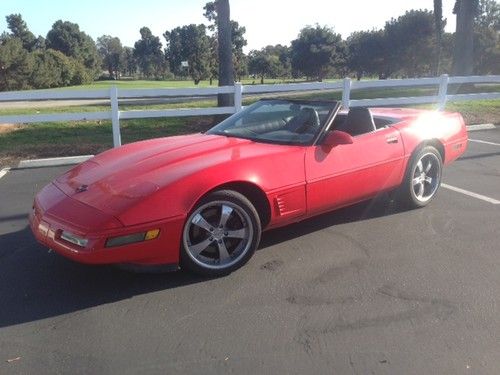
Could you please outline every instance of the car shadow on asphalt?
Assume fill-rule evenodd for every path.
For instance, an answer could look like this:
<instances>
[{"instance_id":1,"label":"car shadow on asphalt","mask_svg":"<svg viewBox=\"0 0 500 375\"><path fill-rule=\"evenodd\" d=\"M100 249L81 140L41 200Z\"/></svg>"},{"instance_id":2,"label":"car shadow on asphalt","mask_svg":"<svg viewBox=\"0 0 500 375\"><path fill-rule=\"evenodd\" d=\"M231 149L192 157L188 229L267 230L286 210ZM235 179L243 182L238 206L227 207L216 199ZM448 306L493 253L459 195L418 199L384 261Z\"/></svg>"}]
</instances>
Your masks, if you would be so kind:
<instances>
[{"instance_id":1,"label":"car shadow on asphalt","mask_svg":"<svg viewBox=\"0 0 500 375\"><path fill-rule=\"evenodd\" d=\"M261 250L285 241L290 240L337 225L354 222L372 219L379 217L393 215L407 211L407 209L392 201L387 194L383 194L375 199L363 202L353 205L331 212L316 216L309 219L280 228L264 232L259 248Z\"/></svg>"},{"instance_id":2,"label":"car shadow on asphalt","mask_svg":"<svg viewBox=\"0 0 500 375\"><path fill-rule=\"evenodd\" d=\"M0 236L0 327L4 327L44 319L130 298L134 296L205 281L207 279L184 272L175 272L168 274L140 274L126 271L110 266L90 266L72 262L40 245L36 242L28 226L19 231Z\"/></svg>"},{"instance_id":3,"label":"car shadow on asphalt","mask_svg":"<svg viewBox=\"0 0 500 375\"><path fill-rule=\"evenodd\" d=\"M21 230L0 236L0 328L44 319L130 298L134 296L206 281L207 279L183 271L166 274L141 274L129 272L109 266L93 266L83 265L67 260L36 243L29 226ZM366 202L300 222L296 224L264 233L259 250L329 227L340 224L394 214L403 211L386 200L380 200Z\"/></svg>"}]
</instances>

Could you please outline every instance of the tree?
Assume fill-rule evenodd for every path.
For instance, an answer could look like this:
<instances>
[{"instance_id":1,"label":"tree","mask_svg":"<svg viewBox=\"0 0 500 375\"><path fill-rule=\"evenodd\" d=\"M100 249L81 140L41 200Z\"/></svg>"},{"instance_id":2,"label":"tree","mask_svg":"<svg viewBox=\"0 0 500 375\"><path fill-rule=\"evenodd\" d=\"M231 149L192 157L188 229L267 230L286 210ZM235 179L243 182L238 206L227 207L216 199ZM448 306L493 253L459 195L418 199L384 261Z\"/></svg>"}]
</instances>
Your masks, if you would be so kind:
<instances>
[{"instance_id":1,"label":"tree","mask_svg":"<svg viewBox=\"0 0 500 375\"><path fill-rule=\"evenodd\" d=\"M302 29L297 39L292 41L291 47L292 61L292 67L306 75L309 78L315 78L322 82L324 77L338 67L343 63L343 53L342 49L344 48L341 35L334 33L333 29L323 26L316 25L315 27L308 26Z\"/></svg>"},{"instance_id":2,"label":"tree","mask_svg":"<svg viewBox=\"0 0 500 375\"><path fill-rule=\"evenodd\" d=\"M264 84L264 77L269 77L274 78L278 76L280 72L281 64L278 55L270 53L264 47L261 51L253 50L249 53L248 64L249 73L257 76L261 78L261 84Z\"/></svg>"},{"instance_id":3,"label":"tree","mask_svg":"<svg viewBox=\"0 0 500 375\"><path fill-rule=\"evenodd\" d=\"M275 45L269 45L259 50L253 50L249 53L248 60L248 69L250 74L257 76L261 78L261 84L264 83L264 78L268 77L271 78L276 78L280 77L283 78L291 76L291 64L290 51L289 47L279 44Z\"/></svg>"},{"instance_id":4,"label":"tree","mask_svg":"<svg viewBox=\"0 0 500 375\"><path fill-rule=\"evenodd\" d=\"M33 69L32 63L33 64L31 55L23 47L23 42L20 38L12 37L2 37L0 44L0 91L17 90L30 88L29 83L29 76Z\"/></svg>"},{"instance_id":5,"label":"tree","mask_svg":"<svg viewBox=\"0 0 500 375\"><path fill-rule=\"evenodd\" d=\"M350 35L347 40L348 56L348 65L349 69L355 72L358 80L362 78L364 74L377 75L381 78L384 76L385 70L385 42L383 30L373 30L371 31L367 31L355 32Z\"/></svg>"},{"instance_id":6,"label":"tree","mask_svg":"<svg viewBox=\"0 0 500 375\"><path fill-rule=\"evenodd\" d=\"M445 32L442 36L440 56L440 73L451 73L452 69L454 49L454 33L449 33Z\"/></svg>"},{"instance_id":7,"label":"tree","mask_svg":"<svg viewBox=\"0 0 500 375\"><path fill-rule=\"evenodd\" d=\"M494 0L480 0L474 28L474 72L478 74L500 74L500 4Z\"/></svg>"},{"instance_id":8,"label":"tree","mask_svg":"<svg viewBox=\"0 0 500 375\"><path fill-rule=\"evenodd\" d=\"M166 57L170 64L170 70L177 75L184 75L186 71L197 86L202 79L208 78L210 74L210 40L206 33L206 29L205 25L198 25L192 24L187 26L178 27L170 31L166 31L163 35L167 43L167 47L165 51ZM182 63L187 61L188 67L183 67Z\"/></svg>"},{"instance_id":9,"label":"tree","mask_svg":"<svg viewBox=\"0 0 500 375\"><path fill-rule=\"evenodd\" d=\"M479 0L478 9L476 20L476 25L482 28L490 28L498 33L500 30L500 4L495 0Z\"/></svg>"},{"instance_id":10,"label":"tree","mask_svg":"<svg viewBox=\"0 0 500 375\"><path fill-rule=\"evenodd\" d=\"M231 20L231 31L232 49L234 72L238 80L241 81L241 77L247 74L247 64L248 66L247 58L243 51L243 47L247 46L247 41L244 36L246 32L246 28L238 24L238 22Z\"/></svg>"},{"instance_id":11,"label":"tree","mask_svg":"<svg viewBox=\"0 0 500 375\"><path fill-rule=\"evenodd\" d=\"M474 20L477 14L479 4L478 0L457 0L455 4L454 11L457 17L455 39L455 48L453 64L453 75L469 75L473 73L474 65L473 57L474 47Z\"/></svg>"},{"instance_id":12,"label":"tree","mask_svg":"<svg viewBox=\"0 0 500 375\"><path fill-rule=\"evenodd\" d=\"M234 86L234 72L232 56L232 44L229 0L218 0L215 2L217 14L218 55L219 61L219 86ZM218 94L218 106L223 107L235 105L234 104L233 96L226 94Z\"/></svg>"},{"instance_id":13,"label":"tree","mask_svg":"<svg viewBox=\"0 0 500 375\"><path fill-rule=\"evenodd\" d=\"M35 42L35 46L34 49L37 50L42 50L46 49L46 41L44 37L40 36L38 36Z\"/></svg>"},{"instance_id":14,"label":"tree","mask_svg":"<svg viewBox=\"0 0 500 375\"><path fill-rule=\"evenodd\" d=\"M446 21L443 21L442 12L442 0L433 0L434 8L434 18L437 47L436 61L435 70L435 75L438 75L440 71L440 67L442 47L442 39L445 25Z\"/></svg>"},{"instance_id":15,"label":"tree","mask_svg":"<svg viewBox=\"0 0 500 375\"><path fill-rule=\"evenodd\" d=\"M217 35L210 35L209 38L209 42L210 46L209 48L210 52L209 61L209 75L210 85L212 85L214 78L215 80L218 76L218 71L219 67L218 62L218 44Z\"/></svg>"},{"instance_id":16,"label":"tree","mask_svg":"<svg viewBox=\"0 0 500 375\"><path fill-rule=\"evenodd\" d=\"M247 45L247 41L245 37L246 29L244 26L240 26L238 22L230 19L231 29L232 59L233 61L234 73L238 80L241 80L241 77L247 74L248 70L248 60L243 51L243 47ZM204 15L211 23L208 27L208 29L214 32L214 37L211 41L211 47L213 50L212 54L214 58L211 61L211 70L212 74L210 78L218 76L218 52L217 13L217 8L216 1L206 3L204 7Z\"/></svg>"},{"instance_id":17,"label":"tree","mask_svg":"<svg viewBox=\"0 0 500 375\"><path fill-rule=\"evenodd\" d=\"M244 36L246 32L246 28L241 26L235 21L231 21L232 55L235 76L239 80L248 73L248 60L243 51L243 47L247 45L247 41ZM210 60L210 79L212 84L212 79L218 77L218 35L216 31L213 34L209 36L210 51L211 55ZM212 24L207 29L213 30Z\"/></svg>"},{"instance_id":18,"label":"tree","mask_svg":"<svg viewBox=\"0 0 500 375\"><path fill-rule=\"evenodd\" d=\"M77 85L92 81L92 77L86 74L87 70L83 67L82 63L72 58L65 55L61 52L50 49L45 50L38 50L33 53L33 67L29 81L32 87L37 89L46 88L60 87L72 85Z\"/></svg>"},{"instance_id":19,"label":"tree","mask_svg":"<svg viewBox=\"0 0 500 375\"><path fill-rule=\"evenodd\" d=\"M411 10L396 19L392 19L386 23L384 31L387 48L386 52L387 56L386 64L387 74L399 73L400 75L414 77L426 75L431 75L435 62L435 53L436 49L434 17L432 12L424 10Z\"/></svg>"},{"instance_id":20,"label":"tree","mask_svg":"<svg viewBox=\"0 0 500 375\"><path fill-rule=\"evenodd\" d=\"M26 23L22 18L21 14L12 14L7 16L6 17L7 25L12 34L13 37L18 38L22 41L23 48L29 51L34 50L37 44L37 39L33 33L29 30Z\"/></svg>"},{"instance_id":21,"label":"tree","mask_svg":"<svg viewBox=\"0 0 500 375\"><path fill-rule=\"evenodd\" d=\"M91 75L96 76L99 74L100 59L96 46L92 38L80 30L78 24L73 23L66 21L58 20L53 24L52 28L48 33L46 39L46 47L52 49L59 51L69 57L71 57L81 62Z\"/></svg>"},{"instance_id":22,"label":"tree","mask_svg":"<svg viewBox=\"0 0 500 375\"><path fill-rule=\"evenodd\" d=\"M162 50L162 46L159 37L153 35L150 29L146 27L140 28L141 39L135 42L134 49L134 57L136 60L142 74L147 78L154 77L158 79L164 76L166 68L166 64L165 57Z\"/></svg>"},{"instance_id":23,"label":"tree","mask_svg":"<svg viewBox=\"0 0 500 375\"><path fill-rule=\"evenodd\" d=\"M122 60L123 48L120 39L116 37L112 37L108 35L103 35L97 39L97 47L103 63L103 65L107 70L111 79L119 79L119 73Z\"/></svg>"},{"instance_id":24,"label":"tree","mask_svg":"<svg viewBox=\"0 0 500 375\"><path fill-rule=\"evenodd\" d=\"M136 74L137 68L137 62L134 56L134 49L130 47L123 47L123 52L121 58L121 62L120 64L122 68L124 73L128 76L132 76Z\"/></svg>"},{"instance_id":25,"label":"tree","mask_svg":"<svg viewBox=\"0 0 500 375\"><path fill-rule=\"evenodd\" d=\"M215 0L207 3L203 9L205 9L205 17L210 21L215 22L209 28L216 31L217 41L217 50L219 86L234 86L233 47L233 37L230 11L229 0ZM233 97L228 94L219 94L217 100L219 107L233 106Z\"/></svg>"},{"instance_id":26,"label":"tree","mask_svg":"<svg viewBox=\"0 0 500 375\"><path fill-rule=\"evenodd\" d=\"M262 49L266 54L272 56L276 56L277 60L277 65L272 70L274 71L272 73L274 78L280 77L283 78L291 77L291 55L290 48L280 44L275 45L269 45Z\"/></svg>"}]
</instances>

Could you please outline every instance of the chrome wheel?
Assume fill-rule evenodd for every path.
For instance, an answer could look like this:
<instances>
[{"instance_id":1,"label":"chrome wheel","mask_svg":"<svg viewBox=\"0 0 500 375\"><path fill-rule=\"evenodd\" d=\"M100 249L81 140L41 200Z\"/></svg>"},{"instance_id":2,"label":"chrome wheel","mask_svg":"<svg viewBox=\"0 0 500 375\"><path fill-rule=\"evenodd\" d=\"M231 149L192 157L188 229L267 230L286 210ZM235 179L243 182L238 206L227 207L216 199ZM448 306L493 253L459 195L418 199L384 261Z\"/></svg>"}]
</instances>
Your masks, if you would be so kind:
<instances>
[{"instance_id":1,"label":"chrome wheel","mask_svg":"<svg viewBox=\"0 0 500 375\"><path fill-rule=\"evenodd\" d=\"M244 208L230 200L214 200L197 207L187 220L183 232L183 245L186 253L193 262L203 269L218 270L228 269L241 261L252 248L255 234L254 227L250 216Z\"/></svg>"},{"instance_id":2,"label":"chrome wheel","mask_svg":"<svg viewBox=\"0 0 500 375\"><path fill-rule=\"evenodd\" d=\"M417 162L412 172L412 177L411 184L412 192L416 200L422 203L428 202L435 194L440 185L441 173L441 162L437 155L433 152L429 152L422 155Z\"/></svg>"}]
</instances>

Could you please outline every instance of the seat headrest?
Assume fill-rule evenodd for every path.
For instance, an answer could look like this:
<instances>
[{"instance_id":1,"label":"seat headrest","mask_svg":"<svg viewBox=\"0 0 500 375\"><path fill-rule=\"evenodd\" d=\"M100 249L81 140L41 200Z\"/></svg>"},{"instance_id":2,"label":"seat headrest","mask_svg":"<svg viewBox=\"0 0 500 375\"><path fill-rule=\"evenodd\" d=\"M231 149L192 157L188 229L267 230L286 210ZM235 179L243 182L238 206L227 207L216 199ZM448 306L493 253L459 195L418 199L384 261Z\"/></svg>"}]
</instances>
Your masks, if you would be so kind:
<instances>
[{"instance_id":1,"label":"seat headrest","mask_svg":"<svg viewBox=\"0 0 500 375\"><path fill-rule=\"evenodd\" d=\"M342 130L354 136L375 131L376 129L372 114L367 107L354 107L349 110L346 120L340 130Z\"/></svg>"}]
</instances>

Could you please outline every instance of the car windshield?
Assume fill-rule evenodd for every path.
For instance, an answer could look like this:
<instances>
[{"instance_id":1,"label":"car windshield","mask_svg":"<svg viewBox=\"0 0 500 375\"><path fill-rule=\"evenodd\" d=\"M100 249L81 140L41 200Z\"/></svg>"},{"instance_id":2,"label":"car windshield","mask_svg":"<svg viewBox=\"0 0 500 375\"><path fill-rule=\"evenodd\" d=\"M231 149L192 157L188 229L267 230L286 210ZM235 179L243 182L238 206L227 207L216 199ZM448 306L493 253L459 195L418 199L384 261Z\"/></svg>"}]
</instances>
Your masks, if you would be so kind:
<instances>
[{"instance_id":1,"label":"car windshield","mask_svg":"<svg viewBox=\"0 0 500 375\"><path fill-rule=\"evenodd\" d=\"M331 112L335 110L338 102L318 101L275 100L261 100L228 118L208 131L207 134L230 136L248 139L255 141L297 145L307 145L312 143L327 121Z\"/></svg>"}]
</instances>

